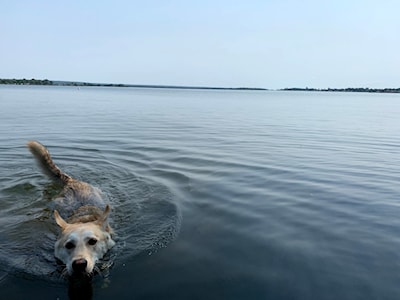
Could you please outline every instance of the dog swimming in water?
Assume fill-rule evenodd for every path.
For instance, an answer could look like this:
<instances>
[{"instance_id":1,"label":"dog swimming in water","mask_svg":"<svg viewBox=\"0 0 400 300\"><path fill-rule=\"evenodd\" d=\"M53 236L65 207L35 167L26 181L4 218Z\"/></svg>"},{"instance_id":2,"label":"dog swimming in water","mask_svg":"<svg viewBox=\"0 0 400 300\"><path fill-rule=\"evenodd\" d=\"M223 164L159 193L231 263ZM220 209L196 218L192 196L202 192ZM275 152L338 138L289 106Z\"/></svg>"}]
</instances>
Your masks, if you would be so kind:
<instances>
[{"instance_id":1,"label":"dog swimming in water","mask_svg":"<svg viewBox=\"0 0 400 300\"><path fill-rule=\"evenodd\" d=\"M46 147L36 141L31 141L26 144L36 159L43 172L54 181L63 186L62 192L54 200L58 210L54 210L54 217L56 222L61 229L61 233L55 244L55 257L65 264L68 275L75 276L91 277L96 270L96 264L115 244L112 238L113 232L108 222L108 217L111 209L109 205L105 205L99 189L85 182L77 180L62 172L53 161ZM65 219L60 215L66 215Z\"/></svg>"}]
</instances>

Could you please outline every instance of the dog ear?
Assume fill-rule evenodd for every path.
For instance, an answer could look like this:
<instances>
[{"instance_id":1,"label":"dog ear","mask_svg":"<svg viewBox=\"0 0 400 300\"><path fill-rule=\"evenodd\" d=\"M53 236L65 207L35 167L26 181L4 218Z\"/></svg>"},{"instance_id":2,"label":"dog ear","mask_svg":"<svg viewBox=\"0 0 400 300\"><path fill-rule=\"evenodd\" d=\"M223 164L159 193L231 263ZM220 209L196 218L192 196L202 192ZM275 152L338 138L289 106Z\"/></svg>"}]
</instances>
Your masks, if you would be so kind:
<instances>
[{"instance_id":1,"label":"dog ear","mask_svg":"<svg viewBox=\"0 0 400 300\"><path fill-rule=\"evenodd\" d=\"M107 204L103 212L102 219L103 222L106 221L111 210L111 209L110 205Z\"/></svg>"},{"instance_id":2,"label":"dog ear","mask_svg":"<svg viewBox=\"0 0 400 300\"><path fill-rule=\"evenodd\" d=\"M97 223L103 227L103 228L107 228L108 227L108 223L107 221L109 214L111 210L111 207L107 204L101 216L98 220Z\"/></svg>"},{"instance_id":3,"label":"dog ear","mask_svg":"<svg viewBox=\"0 0 400 300\"><path fill-rule=\"evenodd\" d=\"M60 215L56 209L54 212L54 214L55 220L58 225L63 229L65 229L68 225L68 224Z\"/></svg>"}]
</instances>

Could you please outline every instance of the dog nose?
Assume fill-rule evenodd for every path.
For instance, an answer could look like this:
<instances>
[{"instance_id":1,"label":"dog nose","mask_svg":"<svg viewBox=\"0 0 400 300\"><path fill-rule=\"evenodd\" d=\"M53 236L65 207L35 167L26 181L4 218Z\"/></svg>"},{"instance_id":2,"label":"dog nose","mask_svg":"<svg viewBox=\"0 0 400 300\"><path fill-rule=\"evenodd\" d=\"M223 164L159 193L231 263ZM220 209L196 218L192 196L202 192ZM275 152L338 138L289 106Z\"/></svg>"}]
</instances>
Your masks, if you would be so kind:
<instances>
[{"instance_id":1,"label":"dog nose","mask_svg":"<svg viewBox=\"0 0 400 300\"><path fill-rule=\"evenodd\" d=\"M87 263L86 259L81 258L83 259L78 259L73 261L72 266L72 267L75 272L81 272L85 271L86 267L87 267Z\"/></svg>"}]
</instances>

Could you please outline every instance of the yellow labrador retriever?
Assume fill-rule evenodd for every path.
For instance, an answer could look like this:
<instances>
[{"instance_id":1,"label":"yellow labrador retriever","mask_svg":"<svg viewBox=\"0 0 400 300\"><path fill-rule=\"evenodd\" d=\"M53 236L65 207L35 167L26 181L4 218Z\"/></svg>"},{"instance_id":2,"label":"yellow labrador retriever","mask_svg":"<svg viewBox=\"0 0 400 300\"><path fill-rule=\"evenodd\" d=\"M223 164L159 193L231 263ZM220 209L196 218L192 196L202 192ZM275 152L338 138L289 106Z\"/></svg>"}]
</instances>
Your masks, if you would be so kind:
<instances>
[{"instance_id":1,"label":"yellow labrador retriever","mask_svg":"<svg viewBox=\"0 0 400 300\"><path fill-rule=\"evenodd\" d=\"M113 247L115 243L112 239L112 230L108 223L108 216L110 212L110 206L106 205L103 211L100 207L104 207L104 202L101 196L101 191L87 183L75 179L62 172L53 162L49 153L45 146L36 141L30 141L27 145L39 164L44 173L64 187L62 193L54 200L58 209L63 213L67 215L69 219L63 219L57 210L54 211L55 222L61 227L61 234L55 244L55 257L62 261L66 266L67 274L72 275L85 276L90 277L96 269L96 262L104 256L109 249Z\"/></svg>"}]
</instances>

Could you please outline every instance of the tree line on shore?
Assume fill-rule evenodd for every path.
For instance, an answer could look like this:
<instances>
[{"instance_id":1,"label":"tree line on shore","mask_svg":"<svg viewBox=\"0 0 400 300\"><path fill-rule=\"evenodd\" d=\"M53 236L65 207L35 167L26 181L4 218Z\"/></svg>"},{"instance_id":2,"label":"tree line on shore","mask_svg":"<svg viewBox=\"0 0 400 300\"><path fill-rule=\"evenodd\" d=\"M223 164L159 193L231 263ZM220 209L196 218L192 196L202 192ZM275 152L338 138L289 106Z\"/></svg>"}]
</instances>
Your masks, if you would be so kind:
<instances>
[{"instance_id":1,"label":"tree line on shore","mask_svg":"<svg viewBox=\"0 0 400 300\"><path fill-rule=\"evenodd\" d=\"M23 78L25 79L0 79L0 84L6 84L25 85L53 85L53 82L47 79L41 80L33 79L27 79Z\"/></svg>"},{"instance_id":2,"label":"tree line on shore","mask_svg":"<svg viewBox=\"0 0 400 300\"><path fill-rule=\"evenodd\" d=\"M38 79L27 79L0 79L0 84L25 85L51 85L74 86L95 86L118 87L130 87L153 88L171 88L194 89L212 89L253 90L265 90L267 89L255 88L229 88L197 87L175 86L144 85L111 84L88 83L86 82L58 81L51 81L47 79L42 80ZM280 91L303 91L314 92L312 91L321 92L352 92L385 93L400 93L400 88L384 88L380 89L376 88L333 88L321 89L311 88L305 87L307 88L288 88L280 89Z\"/></svg>"},{"instance_id":3,"label":"tree line on shore","mask_svg":"<svg viewBox=\"0 0 400 300\"><path fill-rule=\"evenodd\" d=\"M329 88L325 89L307 88L284 88L283 91L303 91L330 92L358 92L379 93L400 93L400 88L384 88L380 89L376 88Z\"/></svg>"}]
</instances>

